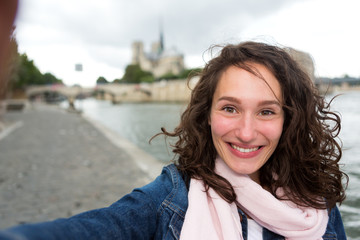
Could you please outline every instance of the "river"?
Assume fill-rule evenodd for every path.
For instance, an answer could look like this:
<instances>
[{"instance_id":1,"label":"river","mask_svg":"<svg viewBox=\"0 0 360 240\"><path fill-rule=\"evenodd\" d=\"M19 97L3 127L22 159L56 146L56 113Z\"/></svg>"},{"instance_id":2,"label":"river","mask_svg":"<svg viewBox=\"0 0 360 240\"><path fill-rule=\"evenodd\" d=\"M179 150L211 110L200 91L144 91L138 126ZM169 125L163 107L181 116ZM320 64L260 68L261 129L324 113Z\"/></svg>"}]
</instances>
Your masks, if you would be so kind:
<instances>
[{"instance_id":1,"label":"river","mask_svg":"<svg viewBox=\"0 0 360 240\"><path fill-rule=\"evenodd\" d=\"M155 157L162 162L167 163L171 161L173 157L171 150L167 145L164 138L160 136L156 138L149 144L150 138L160 132L160 128L164 127L170 131L179 123L180 116L185 107L183 104L168 103L130 103L114 105L110 102L91 99L76 101L76 107L81 110L88 116L100 122L107 127L116 132L121 136L129 140L142 149ZM342 129L340 135L343 145L342 169L349 175L350 180L347 192L347 199L340 207L347 234L349 239L360 240L360 190L360 155L360 124L360 92L347 92L335 99L332 109L337 111L341 114L342 120Z\"/></svg>"}]
</instances>

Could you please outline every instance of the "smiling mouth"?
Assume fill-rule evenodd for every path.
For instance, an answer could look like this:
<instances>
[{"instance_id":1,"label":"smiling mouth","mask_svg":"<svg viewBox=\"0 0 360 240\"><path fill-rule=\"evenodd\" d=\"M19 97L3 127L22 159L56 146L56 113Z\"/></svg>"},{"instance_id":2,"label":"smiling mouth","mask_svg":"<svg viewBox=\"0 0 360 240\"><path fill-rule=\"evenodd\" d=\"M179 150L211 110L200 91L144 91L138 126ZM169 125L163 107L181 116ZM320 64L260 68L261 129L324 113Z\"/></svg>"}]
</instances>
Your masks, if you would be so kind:
<instances>
[{"instance_id":1,"label":"smiling mouth","mask_svg":"<svg viewBox=\"0 0 360 240\"><path fill-rule=\"evenodd\" d=\"M261 147L247 148L242 148L233 144L230 144L232 148L239 151L240 152L244 153L248 153L256 151L262 147L260 146Z\"/></svg>"}]
</instances>

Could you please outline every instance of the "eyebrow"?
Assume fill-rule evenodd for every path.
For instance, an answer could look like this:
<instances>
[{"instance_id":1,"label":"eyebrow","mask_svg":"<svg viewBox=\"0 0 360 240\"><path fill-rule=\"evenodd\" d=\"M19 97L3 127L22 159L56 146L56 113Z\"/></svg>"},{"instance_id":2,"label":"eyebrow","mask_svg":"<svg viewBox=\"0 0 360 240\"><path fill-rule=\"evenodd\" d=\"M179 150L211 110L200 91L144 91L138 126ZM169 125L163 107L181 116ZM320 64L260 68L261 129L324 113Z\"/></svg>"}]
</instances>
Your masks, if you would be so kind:
<instances>
[{"instance_id":1,"label":"eyebrow","mask_svg":"<svg viewBox=\"0 0 360 240\"><path fill-rule=\"evenodd\" d=\"M282 107L280 103L276 100L262 100L264 101L260 101L259 106L270 105L276 105L280 107ZM224 100L238 103L239 104L242 102L237 98L228 96L224 96L220 98L219 97L218 102L222 100Z\"/></svg>"}]
</instances>

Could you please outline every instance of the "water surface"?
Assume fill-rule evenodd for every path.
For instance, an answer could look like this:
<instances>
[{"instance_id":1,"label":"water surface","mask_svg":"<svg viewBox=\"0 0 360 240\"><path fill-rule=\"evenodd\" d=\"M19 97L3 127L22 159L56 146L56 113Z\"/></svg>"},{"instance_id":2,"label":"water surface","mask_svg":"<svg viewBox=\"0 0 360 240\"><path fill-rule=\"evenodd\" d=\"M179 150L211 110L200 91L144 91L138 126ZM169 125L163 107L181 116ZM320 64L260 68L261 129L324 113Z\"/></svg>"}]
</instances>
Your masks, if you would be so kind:
<instances>
[{"instance_id":1,"label":"water surface","mask_svg":"<svg viewBox=\"0 0 360 240\"><path fill-rule=\"evenodd\" d=\"M100 101L93 99L86 99L76 103L76 106L82 110L90 117L97 120L123 137L129 140L164 163L168 163L173 159L173 155L169 147L162 136L156 138L149 144L150 138L160 132L160 128L164 127L170 131L179 123L180 116L185 107L183 104L168 103L150 103L140 104L130 103L114 105L107 101ZM341 114L342 122L342 129L340 135L343 145L343 155L342 162L344 171L349 175L350 181L347 193L347 199L344 204L340 206L345 226L349 239L360 239L360 190L360 150L360 92L347 92L335 99L333 103L333 109L337 111ZM328 96L328 100L333 96Z\"/></svg>"}]
</instances>

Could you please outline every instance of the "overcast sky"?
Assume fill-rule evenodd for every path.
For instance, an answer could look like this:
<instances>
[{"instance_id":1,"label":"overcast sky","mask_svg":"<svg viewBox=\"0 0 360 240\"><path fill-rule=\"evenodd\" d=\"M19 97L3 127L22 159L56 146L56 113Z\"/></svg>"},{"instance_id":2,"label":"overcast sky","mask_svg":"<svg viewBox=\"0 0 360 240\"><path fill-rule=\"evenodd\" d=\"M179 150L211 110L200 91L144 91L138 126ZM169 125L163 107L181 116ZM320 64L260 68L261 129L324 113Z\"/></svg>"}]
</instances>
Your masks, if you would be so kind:
<instances>
[{"instance_id":1,"label":"overcast sky","mask_svg":"<svg viewBox=\"0 0 360 240\"><path fill-rule=\"evenodd\" d=\"M122 77L126 66L131 63L131 45L133 41L140 40L144 42L146 50L150 49L151 43L159 39L160 23L163 29L166 48L176 47L178 51L184 54L186 67L200 67L204 65L203 53L212 44L234 43L245 40L256 40L288 46L310 53L315 62L317 76L336 77L346 74L360 78L360 34L359 30L360 16L360 1L356 0L200 0L58 0L21 0L16 23L16 35L20 53L26 53L35 63L43 73L50 72L70 85L75 84L86 86L93 86L99 76L103 76L109 81ZM75 66L78 62L83 64L83 72L75 72Z\"/></svg>"}]
</instances>

